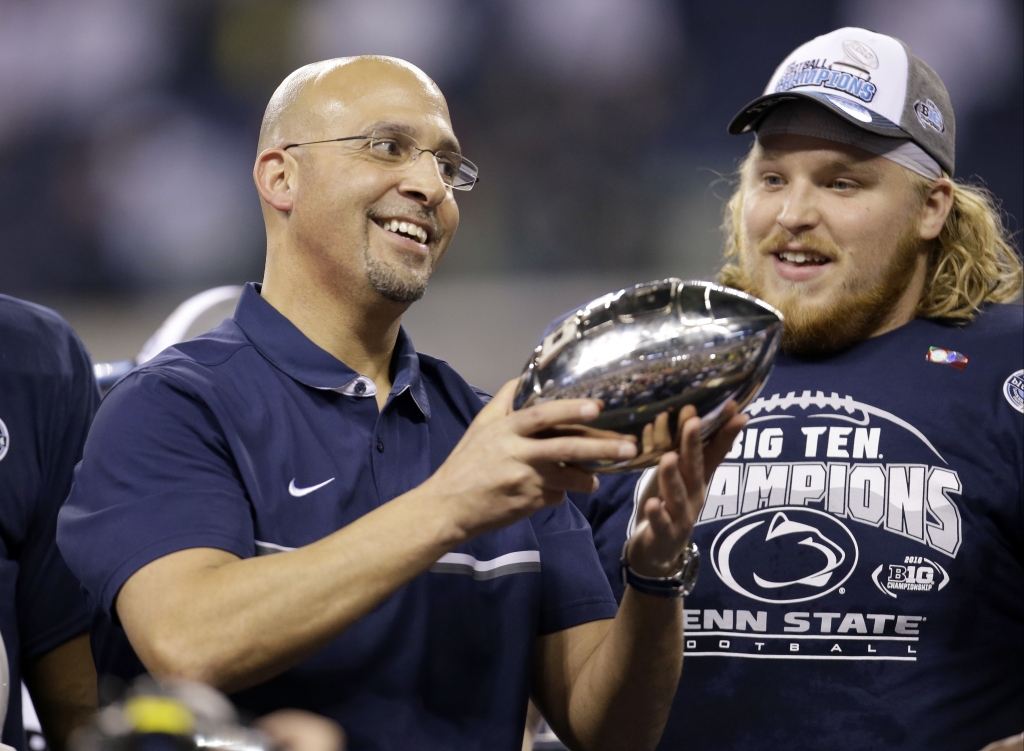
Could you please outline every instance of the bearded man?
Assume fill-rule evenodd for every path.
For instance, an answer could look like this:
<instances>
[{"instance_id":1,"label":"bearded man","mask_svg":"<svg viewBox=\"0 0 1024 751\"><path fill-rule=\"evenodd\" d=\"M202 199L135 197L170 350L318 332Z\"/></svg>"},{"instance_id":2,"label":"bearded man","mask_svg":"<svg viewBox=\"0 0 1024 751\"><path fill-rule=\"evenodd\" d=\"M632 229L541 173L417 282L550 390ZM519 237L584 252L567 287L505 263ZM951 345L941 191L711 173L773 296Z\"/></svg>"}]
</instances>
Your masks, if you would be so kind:
<instances>
[{"instance_id":1,"label":"bearded man","mask_svg":"<svg viewBox=\"0 0 1024 751\"><path fill-rule=\"evenodd\" d=\"M726 212L727 259L720 281L761 297L785 313L783 352L761 394L744 410L751 418L712 477L693 537L709 564L684 609L686 667L660 749L915 749L971 751L1024 730L1024 534L1021 523L1024 452L1024 321L1020 305L1005 305L1021 288L1021 266L988 193L953 180L955 125L948 95L939 77L898 39L845 27L800 46L779 66L764 92L735 117L729 132L756 134ZM619 554L650 491L651 472L607 480L596 495L574 498L590 521L608 578L620 595Z\"/></svg>"}]
</instances>

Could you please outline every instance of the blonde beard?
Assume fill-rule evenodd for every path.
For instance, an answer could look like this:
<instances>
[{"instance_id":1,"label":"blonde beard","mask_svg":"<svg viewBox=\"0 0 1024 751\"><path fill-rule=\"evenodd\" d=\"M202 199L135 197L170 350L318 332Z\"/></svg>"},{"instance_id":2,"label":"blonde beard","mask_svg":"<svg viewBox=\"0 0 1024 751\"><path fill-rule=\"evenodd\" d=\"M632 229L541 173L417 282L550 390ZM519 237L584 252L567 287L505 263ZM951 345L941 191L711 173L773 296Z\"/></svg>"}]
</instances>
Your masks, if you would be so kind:
<instances>
[{"instance_id":1,"label":"blonde beard","mask_svg":"<svg viewBox=\"0 0 1024 751\"><path fill-rule=\"evenodd\" d=\"M785 317L782 348L786 353L802 355L821 355L840 351L873 336L892 313L897 303L906 291L923 248L914 226L908 225L898 240L888 264L874 283L862 289L844 291L823 304L811 306L802 302L799 291L768 295L763 288L763 280L751 274L748 247L742 247L739 252L741 263L739 267L731 267L723 280L727 284L760 298L779 309ZM843 253L840 249L830 244L816 243L801 239L807 247L821 251L834 260ZM787 238L772 236L760 243L757 252L762 254L775 247L781 248Z\"/></svg>"}]
</instances>

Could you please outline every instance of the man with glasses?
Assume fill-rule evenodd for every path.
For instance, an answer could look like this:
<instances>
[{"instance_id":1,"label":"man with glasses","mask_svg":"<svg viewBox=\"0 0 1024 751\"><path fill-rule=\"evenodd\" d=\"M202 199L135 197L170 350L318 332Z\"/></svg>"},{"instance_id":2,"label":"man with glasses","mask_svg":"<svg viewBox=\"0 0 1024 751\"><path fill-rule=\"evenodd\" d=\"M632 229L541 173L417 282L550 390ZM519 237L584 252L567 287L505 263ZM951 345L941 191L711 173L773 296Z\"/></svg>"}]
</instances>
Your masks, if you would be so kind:
<instances>
[{"instance_id":1,"label":"man with glasses","mask_svg":"<svg viewBox=\"0 0 1024 751\"><path fill-rule=\"evenodd\" d=\"M577 463L635 456L635 443L613 433L540 438L550 427L588 422L601 408L594 400L565 400L512 413L513 381L489 402L442 362L417 353L400 325L403 313L420 297L455 233L460 214L452 190L473 188L478 169L461 155L441 92L420 70L394 59L371 57L329 61L301 68L281 85L266 110L254 173L268 231L264 284L246 287L234 317L207 335L169 349L116 384L100 409L58 531L62 552L98 606L98 670L126 679L142 671L201 679L225 690L246 710L259 713L286 706L318 711L341 722L354 749L519 749L530 693L560 734L580 748L650 749L658 740L682 665L680 599L631 593L617 611L587 525L563 492L593 490L597 480ZM686 462L663 461L664 502L652 503L650 523L631 540L628 555L633 574L656 580L676 571L703 491L703 461L696 418L683 425ZM707 457L710 465L727 450L739 426L733 423Z\"/></svg>"}]
</instances>

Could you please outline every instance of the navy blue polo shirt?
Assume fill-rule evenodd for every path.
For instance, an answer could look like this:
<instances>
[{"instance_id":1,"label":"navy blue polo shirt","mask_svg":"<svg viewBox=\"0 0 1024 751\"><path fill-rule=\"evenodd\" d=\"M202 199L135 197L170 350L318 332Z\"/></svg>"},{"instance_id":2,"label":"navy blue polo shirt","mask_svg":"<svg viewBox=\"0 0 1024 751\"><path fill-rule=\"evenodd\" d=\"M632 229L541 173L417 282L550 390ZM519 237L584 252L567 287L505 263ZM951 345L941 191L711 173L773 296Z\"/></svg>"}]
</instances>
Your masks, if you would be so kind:
<instances>
[{"instance_id":1,"label":"navy blue polo shirt","mask_svg":"<svg viewBox=\"0 0 1024 751\"><path fill-rule=\"evenodd\" d=\"M444 362L417 353L402 330L393 357L393 389L383 410L378 410L373 383L309 341L249 284L242 295L235 316L207 334L171 348L119 381L101 405L57 533L62 552L98 605L99 671L127 678L142 669L114 620L116 596L126 580L146 563L181 549L212 546L242 557L283 553L323 538L425 481L444 461L483 404L481 396ZM309 659L269 681L232 697L245 710L258 713L293 706L331 716L344 726L352 749L520 749L535 637L614 615L616 605L598 560L588 524L576 508L567 503L471 541L448 554Z\"/></svg>"},{"instance_id":2,"label":"navy blue polo shirt","mask_svg":"<svg viewBox=\"0 0 1024 751\"><path fill-rule=\"evenodd\" d=\"M80 586L60 556L55 540L57 513L70 488L73 468L80 458L85 436L99 400L89 355L68 324L53 311L0 294L0 627L10 667L10 700L1 740L21 751L25 748L20 689L22 667L88 630L88 612Z\"/></svg>"}]
</instances>

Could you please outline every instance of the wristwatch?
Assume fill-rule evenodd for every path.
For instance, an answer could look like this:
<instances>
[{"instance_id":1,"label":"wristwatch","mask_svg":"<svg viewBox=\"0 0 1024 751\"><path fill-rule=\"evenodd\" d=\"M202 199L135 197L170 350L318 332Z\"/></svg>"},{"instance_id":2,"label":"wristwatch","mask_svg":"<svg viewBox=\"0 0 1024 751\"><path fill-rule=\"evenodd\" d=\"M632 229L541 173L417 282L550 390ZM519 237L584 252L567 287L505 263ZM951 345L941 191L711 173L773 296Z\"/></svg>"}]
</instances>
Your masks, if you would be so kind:
<instances>
[{"instance_id":1,"label":"wristwatch","mask_svg":"<svg viewBox=\"0 0 1024 751\"><path fill-rule=\"evenodd\" d=\"M620 569L624 585L630 586L639 592L652 596L681 598L690 594L695 586L699 572L700 554L696 544L691 541L687 543L680 557L680 567L668 577L649 577L638 574L630 568L626 553L628 545L627 539L620 560Z\"/></svg>"}]
</instances>

